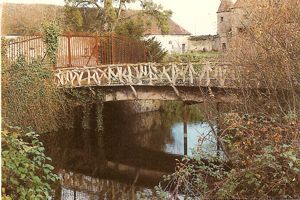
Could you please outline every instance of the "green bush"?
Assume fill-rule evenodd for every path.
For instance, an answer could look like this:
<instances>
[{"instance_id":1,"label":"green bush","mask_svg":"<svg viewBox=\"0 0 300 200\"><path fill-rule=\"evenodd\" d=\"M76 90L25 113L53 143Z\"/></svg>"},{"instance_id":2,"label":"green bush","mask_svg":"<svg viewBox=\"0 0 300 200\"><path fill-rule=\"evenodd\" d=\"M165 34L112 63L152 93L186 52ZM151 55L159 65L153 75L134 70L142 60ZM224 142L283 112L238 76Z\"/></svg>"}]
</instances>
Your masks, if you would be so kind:
<instances>
[{"instance_id":1,"label":"green bush","mask_svg":"<svg viewBox=\"0 0 300 200\"><path fill-rule=\"evenodd\" d=\"M163 61L164 57L167 55L167 51L163 49L160 42L156 41L154 37L147 39L145 42L146 47L147 51L147 60L150 62L159 62Z\"/></svg>"},{"instance_id":2,"label":"green bush","mask_svg":"<svg viewBox=\"0 0 300 200\"><path fill-rule=\"evenodd\" d=\"M218 52L188 52L184 53L173 53L166 55L163 61L166 62L203 62L207 60L212 61L216 60L218 58L219 54Z\"/></svg>"},{"instance_id":3,"label":"green bush","mask_svg":"<svg viewBox=\"0 0 300 200\"><path fill-rule=\"evenodd\" d=\"M51 189L50 184L58 180L58 176L53 173L54 167L47 163L52 160L44 154L44 150L43 144L39 141L38 136L35 132L23 132L20 128L7 126L5 125L2 130L1 134L2 138L2 194L5 199L19 199L23 200L32 199L45 199L49 197L51 193Z\"/></svg>"}]
</instances>

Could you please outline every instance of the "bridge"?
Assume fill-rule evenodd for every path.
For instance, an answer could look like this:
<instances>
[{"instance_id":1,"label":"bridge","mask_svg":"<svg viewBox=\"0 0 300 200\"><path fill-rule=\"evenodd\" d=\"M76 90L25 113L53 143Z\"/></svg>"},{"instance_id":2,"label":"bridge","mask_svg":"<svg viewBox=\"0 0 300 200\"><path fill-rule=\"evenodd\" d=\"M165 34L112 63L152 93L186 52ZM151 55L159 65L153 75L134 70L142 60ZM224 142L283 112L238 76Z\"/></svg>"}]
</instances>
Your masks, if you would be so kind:
<instances>
[{"instance_id":1,"label":"bridge","mask_svg":"<svg viewBox=\"0 0 300 200\"><path fill-rule=\"evenodd\" d=\"M203 102L207 97L215 99L219 101L232 101L236 96L240 90L236 90L235 82L237 81L238 68L232 66L228 63L207 62L205 63L151 63L148 59L148 52L144 42L131 39L113 34L101 35L73 34L68 33L58 36L59 44L56 65L53 65L55 73L55 81L59 87L77 88L81 89L94 87L100 88L105 95L104 101L146 100L176 100L196 102ZM19 56L24 56L27 63L39 57L44 58L47 54L47 47L42 36L37 35L35 36L24 36L16 38L5 45L7 51L3 59L6 63L11 64L15 63Z\"/></svg>"},{"instance_id":2,"label":"bridge","mask_svg":"<svg viewBox=\"0 0 300 200\"><path fill-rule=\"evenodd\" d=\"M229 97L234 95L228 91L233 88L237 76L236 72L230 64L226 63L213 63L208 62L204 63L148 63L126 64L117 64L82 67L74 67L58 68L55 72L55 80L58 87L81 88L97 87L103 89L105 93L104 101L144 100L176 100L198 102L203 102L205 96L211 96L222 101L232 101Z\"/></svg>"}]
</instances>

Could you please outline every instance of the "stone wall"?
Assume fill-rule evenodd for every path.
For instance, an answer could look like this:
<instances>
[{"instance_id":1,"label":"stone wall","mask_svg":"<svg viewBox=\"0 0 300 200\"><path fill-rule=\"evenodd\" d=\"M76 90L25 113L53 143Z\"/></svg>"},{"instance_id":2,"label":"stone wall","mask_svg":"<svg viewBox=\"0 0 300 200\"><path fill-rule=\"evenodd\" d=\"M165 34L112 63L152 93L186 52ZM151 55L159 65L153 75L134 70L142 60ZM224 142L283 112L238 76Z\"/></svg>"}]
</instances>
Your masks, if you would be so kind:
<instances>
[{"instance_id":1,"label":"stone wall","mask_svg":"<svg viewBox=\"0 0 300 200\"><path fill-rule=\"evenodd\" d=\"M219 51L219 37L215 35L216 36L207 35L203 35L205 36L194 36L189 38L188 44L189 48L188 50L191 51L199 51L206 52L215 51Z\"/></svg>"}]
</instances>

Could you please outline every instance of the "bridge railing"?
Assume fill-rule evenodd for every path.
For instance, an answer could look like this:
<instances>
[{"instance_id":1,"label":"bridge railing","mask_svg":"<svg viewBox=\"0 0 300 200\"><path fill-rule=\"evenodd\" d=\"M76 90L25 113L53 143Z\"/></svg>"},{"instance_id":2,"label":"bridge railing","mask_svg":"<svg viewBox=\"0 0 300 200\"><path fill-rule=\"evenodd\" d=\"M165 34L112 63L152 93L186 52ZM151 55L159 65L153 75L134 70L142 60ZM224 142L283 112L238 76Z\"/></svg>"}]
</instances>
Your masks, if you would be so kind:
<instances>
[{"instance_id":1,"label":"bridge railing","mask_svg":"<svg viewBox=\"0 0 300 200\"><path fill-rule=\"evenodd\" d=\"M125 64L107 65L94 67L74 68L59 69L56 71L55 78L59 86L73 87L96 86L113 86L134 85L163 86L167 85L174 86L214 86L225 87L229 85L232 81L236 79L236 76L229 66L225 64L212 66L210 63L167 63L162 64L158 63L140 63L138 64Z\"/></svg>"}]
</instances>

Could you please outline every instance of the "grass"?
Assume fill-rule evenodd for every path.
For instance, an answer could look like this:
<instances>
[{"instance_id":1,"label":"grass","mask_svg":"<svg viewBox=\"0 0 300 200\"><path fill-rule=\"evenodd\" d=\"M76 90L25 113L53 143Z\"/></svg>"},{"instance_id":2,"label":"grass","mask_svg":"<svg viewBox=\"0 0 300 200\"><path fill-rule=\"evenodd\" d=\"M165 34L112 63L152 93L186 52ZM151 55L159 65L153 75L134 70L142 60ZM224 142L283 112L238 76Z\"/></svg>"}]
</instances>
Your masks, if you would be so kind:
<instances>
[{"instance_id":1,"label":"grass","mask_svg":"<svg viewBox=\"0 0 300 200\"><path fill-rule=\"evenodd\" d=\"M188 52L184 53L175 53L169 54L164 58L163 62L203 62L209 60L215 60L221 55L220 52Z\"/></svg>"}]
</instances>

